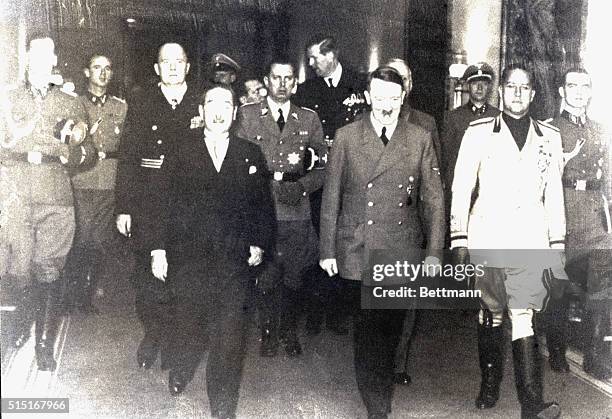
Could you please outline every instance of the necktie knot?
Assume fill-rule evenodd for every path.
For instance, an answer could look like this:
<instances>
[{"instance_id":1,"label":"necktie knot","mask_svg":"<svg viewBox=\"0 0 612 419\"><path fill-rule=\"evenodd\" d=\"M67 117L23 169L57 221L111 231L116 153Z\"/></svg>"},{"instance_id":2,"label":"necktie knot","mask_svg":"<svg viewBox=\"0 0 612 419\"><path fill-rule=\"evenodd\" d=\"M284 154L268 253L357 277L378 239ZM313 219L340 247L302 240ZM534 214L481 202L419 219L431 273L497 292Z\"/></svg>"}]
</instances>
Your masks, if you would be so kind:
<instances>
[{"instance_id":1,"label":"necktie knot","mask_svg":"<svg viewBox=\"0 0 612 419\"><path fill-rule=\"evenodd\" d=\"M334 87L333 82L333 77L332 79L331 77L327 79L329 87L332 88Z\"/></svg>"},{"instance_id":2,"label":"necktie knot","mask_svg":"<svg viewBox=\"0 0 612 419\"><path fill-rule=\"evenodd\" d=\"M386 127L382 127L382 129L381 133L380 138L384 146L385 146L388 144L389 140L387 136L386 135L387 129Z\"/></svg>"},{"instance_id":3,"label":"necktie knot","mask_svg":"<svg viewBox=\"0 0 612 419\"><path fill-rule=\"evenodd\" d=\"M278 126L281 132L283 129L285 124L285 120L282 109L279 108L278 112L279 114L277 121Z\"/></svg>"}]
</instances>

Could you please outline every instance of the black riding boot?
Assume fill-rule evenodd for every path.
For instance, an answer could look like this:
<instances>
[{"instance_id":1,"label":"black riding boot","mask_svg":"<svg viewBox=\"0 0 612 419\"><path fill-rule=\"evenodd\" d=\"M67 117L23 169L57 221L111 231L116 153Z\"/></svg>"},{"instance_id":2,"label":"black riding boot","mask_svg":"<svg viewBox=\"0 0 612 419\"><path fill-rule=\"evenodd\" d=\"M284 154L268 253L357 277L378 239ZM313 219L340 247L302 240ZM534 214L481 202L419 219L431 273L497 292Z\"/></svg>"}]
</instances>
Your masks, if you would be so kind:
<instances>
[{"instance_id":1,"label":"black riding boot","mask_svg":"<svg viewBox=\"0 0 612 419\"><path fill-rule=\"evenodd\" d=\"M490 325L478 325L478 341L479 361L481 373L481 381L480 392L475 402L477 409L488 409L494 407L499 398L499 392L503 374L504 334L502 326L494 327Z\"/></svg>"},{"instance_id":2,"label":"black riding boot","mask_svg":"<svg viewBox=\"0 0 612 419\"><path fill-rule=\"evenodd\" d=\"M515 382L519 401L521 405L521 419L554 419L558 418L561 412L559 405L555 402L544 403L543 398L543 383L542 362L538 350L535 336L530 336L513 341L512 344L515 378Z\"/></svg>"},{"instance_id":3,"label":"black riding boot","mask_svg":"<svg viewBox=\"0 0 612 419\"><path fill-rule=\"evenodd\" d=\"M280 339L288 356L293 357L299 356L302 352L302 348L299 341L297 333L297 327L298 315L300 307L298 305L297 291L286 286L282 286L282 309L281 316Z\"/></svg>"},{"instance_id":4,"label":"black riding boot","mask_svg":"<svg viewBox=\"0 0 612 419\"><path fill-rule=\"evenodd\" d=\"M602 380L609 380L612 376L612 340L610 340L612 335L612 328L610 312L610 308L600 306L594 309L589 309L586 313L585 329L586 345L584 355L583 367L586 372L595 377Z\"/></svg>"},{"instance_id":5,"label":"black riding boot","mask_svg":"<svg viewBox=\"0 0 612 419\"><path fill-rule=\"evenodd\" d=\"M279 326L279 308L278 293L276 289L265 290L258 290L258 307L260 320L261 334L260 356L265 357L273 357L277 355L279 340L278 332Z\"/></svg>"},{"instance_id":6,"label":"black riding boot","mask_svg":"<svg viewBox=\"0 0 612 419\"><path fill-rule=\"evenodd\" d=\"M32 287L29 286L22 289L17 296L15 316L15 325L12 343L15 348L19 348L23 346L31 336L31 327L34 320L35 305L35 301Z\"/></svg>"},{"instance_id":7,"label":"black riding boot","mask_svg":"<svg viewBox=\"0 0 612 419\"><path fill-rule=\"evenodd\" d=\"M54 357L54 346L56 338L58 318L57 307L57 297L54 291L55 284L39 283L38 307L36 313L36 324L35 328L36 344L35 349L38 367L39 371L54 371L56 367L56 363Z\"/></svg>"},{"instance_id":8,"label":"black riding boot","mask_svg":"<svg viewBox=\"0 0 612 419\"><path fill-rule=\"evenodd\" d=\"M546 341L549 354L549 362L552 370L558 372L565 373L569 373L569 366L566 358L567 342L566 333L568 318L568 300L564 297L559 299L551 300L546 314L545 329Z\"/></svg>"}]
</instances>

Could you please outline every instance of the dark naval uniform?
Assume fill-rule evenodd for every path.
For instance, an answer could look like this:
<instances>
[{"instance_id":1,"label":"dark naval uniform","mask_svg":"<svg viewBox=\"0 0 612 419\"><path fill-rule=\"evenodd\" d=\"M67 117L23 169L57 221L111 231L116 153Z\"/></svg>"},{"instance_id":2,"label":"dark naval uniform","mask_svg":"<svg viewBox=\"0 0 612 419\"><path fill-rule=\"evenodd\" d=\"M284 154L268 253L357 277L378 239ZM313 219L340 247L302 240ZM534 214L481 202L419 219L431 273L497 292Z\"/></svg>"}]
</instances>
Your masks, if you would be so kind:
<instances>
[{"instance_id":1,"label":"dark naval uniform","mask_svg":"<svg viewBox=\"0 0 612 419\"><path fill-rule=\"evenodd\" d=\"M16 346L21 346L28 337L34 310L36 310L36 347L39 369L54 370L53 347L55 338L56 314L54 309L58 290L54 285L59 278L72 243L75 229L72 187L67 168L87 163L94 155L94 149L86 142L76 145L70 145L59 139L67 121L72 119L86 133L86 113L75 95L50 85L46 92L39 92L25 86L5 93L2 105L2 123L4 130L0 151L0 195L1 199L0 228L0 273L4 289L17 291L19 297L17 317L21 323L17 329Z\"/></svg>"},{"instance_id":2,"label":"dark naval uniform","mask_svg":"<svg viewBox=\"0 0 612 419\"><path fill-rule=\"evenodd\" d=\"M115 214L130 214L132 218L132 233L136 247L137 265L133 278L137 290L136 311L143 325L145 336L144 344L139 349L138 363L147 368L155 361L161 338L167 335L163 329L168 322L170 296L165 284L153 277L150 267L151 256L143 247L147 240L147 231L141 227L141 223L147 212L146 198L152 195L148 191L165 170L163 162L171 147L172 142L181 141L191 130L202 126L198 111L200 90L190 83L181 103L170 105L159 87L155 86L137 94L129 104L124 130L120 145L120 158L117 175Z\"/></svg>"},{"instance_id":3,"label":"dark naval uniform","mask_svg":"<svg viewBox=\"0 0 612 419\"><path fill-rule=\"evenodd\" d=\"M612 378L612 343L603 339L611 334L610 299L612 283L612 232L609 209L612 198L610 172L609 168L610 160L609 150L611 137L600 124L585 118L578 118L565 111L551 123L560 128L563 145L565 166L563 176L566 221L567 225L566 248L567 263L566 270L571 280L586 289L587 299L585 326L586 343L584 357L584 370L602 379ZM567 317L564 309L558 317Z\"/></svg>"},{"instance_id":4,"label":"dark naval uniform","mask_svg":"<svg viewBox=\"0 0 612 419\"><path fill-rule=\"evenodd\" d=\"M331 148L337 129L353 122L367 107L364 95L367 85L365 77L343 66L340 79L336 87L330 87L327 81L322 77L316 77L307 80L299 86L293 100L298 105L313 109L319 116L323 129L325 141ZM327 326L340 334L344 334L348 332L345 325L345 313L348 303L341 302L344 291L339 289L337 281L332 281L316 266L315 271L306 276L314 278L315 284L311 287L314 294L313 309L309 315L306 327L313 333L320 331L323 315L322 303L329 309L328 314ZM322 191L317 191L311 195L312 218L315 229L319 234Z\"/></svg>"},{"instance_id":5,"label":"dark naval uniform","mask_svg":"<svg viewBox=\"0 0 612 419\"><path fill-rule=\"evenodd\" d=\"M103 256L111 249L115 233L114 220L114 193L119 152L119 145L128 106L124 100L107 94L99 98L89 92L80 98L87 112L90 137L97 151L95 164L77 171L72 178L75 198L76 226L75 242L66 266L66 273L71 285L67 288L70 295L68 306L82 306L86 309L92 309L92 299L96 284L96 277L102 267Z\"/></svg>"},{"instance_id":6,"label":"dark naval uniform","mask_svg":"<svg viewBox=\"0 0 612 419\"><path fill-rule=\"evenodd\" d=\"M311 220L311 212L309 194L321 188L324 180L324 169L327 158L327 147L323 139L323 130L317 114L312 110L299 107L291 103L284 127L281 131L268 106L268 100L258 104L243 105L240 109L236 134L259 145L264 153L270 174L278 224L275 259L282 270L282 280L284 287L283 329L288 333L294 333L296 326L296 311L297 301L294 301L294 290L300 288L304 270L318 263L318 239ZM295 181L303 188L303 194L294 202L288 202L283 195L285 194L284 186ZM306 171L304 159L311 159L312 170ZM316 157L312 159L312 152L309 148L314 151Z\"/></svg>"}]
</instances>

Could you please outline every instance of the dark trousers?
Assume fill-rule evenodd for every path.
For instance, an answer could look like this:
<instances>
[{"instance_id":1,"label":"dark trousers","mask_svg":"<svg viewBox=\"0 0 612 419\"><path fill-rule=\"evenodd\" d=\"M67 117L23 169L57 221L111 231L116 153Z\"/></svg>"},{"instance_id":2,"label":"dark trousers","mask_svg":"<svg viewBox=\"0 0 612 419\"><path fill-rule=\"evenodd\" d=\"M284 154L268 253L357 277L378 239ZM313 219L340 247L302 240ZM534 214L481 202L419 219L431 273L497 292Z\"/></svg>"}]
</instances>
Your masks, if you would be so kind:
<instances>
[{"instance_id":1,"label":"dark trousers","mask_svg":"<svg viewBox=\"0 0 612 419\"><path fill-rule=\"evenodd\" d=\"M351 297L354 323L354 362L357 382L360 393L369 415L385 415L390 411L393 394L394 380L394 361L396 350L402 331L406 310L379 310L361 309L360 286L360 281L342 280Z\"/></svg>"},{"instance_id":2,"label":"dark trousers","mask_svg":"<svg viewBox=\"0 0 612 419\"><path fill-rule=\"evenodd\" d=\"M237 260L226 255L216 258L206 258L208 261L189 262L177 267L176 282L173 286L176 290L176 307L172 339L174 357L171 363L171 368L176 369L190 380L198 366L205 349L209 350L206 372L207 390L212 414L225 417L234 415L237 406L242 372L243 359L245 355L248 324L247 298L249 286L249 275L245 260Z\"/></svg>"},{"instance_id":3,"label":"dark trousers","mask_svg":"<svg viewBox=\"0 0 612 419\"><path fill-rule=\"evenodd\" d=\"M174 295L169 283L169 280L165 283L159 280L152 275L150 266L151 260L151 256L140 252L136 257L136 262L131 279L136 291L135 302L136 313L143 327L145 337L151 341L157 344L161 351L161 357L162 363L168 365L169 355L174 350L171 346L170 332L172 327L175 305Z\"/></svg>"}]
</instances>

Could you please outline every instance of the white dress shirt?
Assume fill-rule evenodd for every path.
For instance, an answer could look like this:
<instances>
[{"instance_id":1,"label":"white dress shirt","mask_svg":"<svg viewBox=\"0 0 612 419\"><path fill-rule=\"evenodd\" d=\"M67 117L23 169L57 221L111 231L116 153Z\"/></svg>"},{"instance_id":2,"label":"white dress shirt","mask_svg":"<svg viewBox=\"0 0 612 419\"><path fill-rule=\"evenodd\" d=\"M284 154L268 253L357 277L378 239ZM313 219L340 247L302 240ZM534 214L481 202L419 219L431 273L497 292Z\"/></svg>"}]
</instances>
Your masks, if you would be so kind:
<instances>
[{"instance_id":1,"label":"white dress shirt","mask_svg":"<svg viewBox=\"0 0 612 419\"><path fill-rule=\"evenodd\" d=\"M331 74L326 77L324 77L325 82L329 87L329 78L333 79L332 80L332 86L330 87L337 87L340 81L342 74L342 66L339 62L335 70Z\"/></svg>"},{"instance_id":2,"label":"white dress shirt","mask_svg":"<svg viewBox=\"0 0 612 419\"><path fill-rule=\"evenodd\" d=\"M277 121L279 116L279 109L282 109L283 115L285 122L287 122L290 110L290 101L286 101L283 105L279 104L274 101L268 96L266 99L269 108L275 121Z\"/></svg>"},{"instance_id":3,"label":"white dress shirt","mask_svg":"<svg viewBox=\"0 0 612 419\"><path fill-rule=\"evenodd\" d=\"M388 140L391 141L392 136L397 126L398 121L397 120L392 124L388 125L384 125L377 121L371 113L370 118L373 126L375 130L378 137L380 137L382 133L382 128L386 126L386 132L385 134Z\"/></svg>"},{"instance_id":4,"label":"white dress shirt","mask_svg":"<svg viewBox=\"0 0 612 419\"><path fill-rule=\"evenodd\" d=\"M229 136L221 137L215 137L209 134L205 133L204 140L216 170L219 174L228 149L229 141Z\"/></svg>"}]
</instances>

